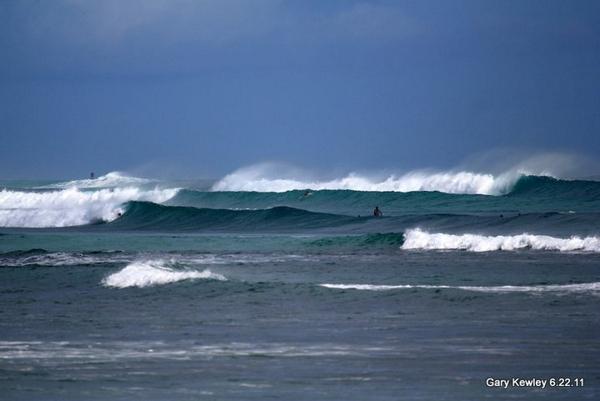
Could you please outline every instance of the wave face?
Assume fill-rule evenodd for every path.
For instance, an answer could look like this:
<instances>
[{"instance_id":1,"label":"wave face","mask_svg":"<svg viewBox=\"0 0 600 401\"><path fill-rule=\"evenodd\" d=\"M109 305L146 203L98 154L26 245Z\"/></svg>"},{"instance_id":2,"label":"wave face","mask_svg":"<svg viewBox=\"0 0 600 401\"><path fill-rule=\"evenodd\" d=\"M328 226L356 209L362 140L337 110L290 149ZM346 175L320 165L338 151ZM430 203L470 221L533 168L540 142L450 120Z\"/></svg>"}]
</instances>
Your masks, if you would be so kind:
<instances>
[{"instance_id":1,"label":"wave face","mask_svg":"<svg viewBox=\"0 0 600 401\"><path fill-rule=\"evenodd\" d=\"M370 291L383 291L405 289L431 289L435 290L442 289L452 289L468 291L491 293L537 293L544 292L567 293L585 293L600 294L600 282L592 282L590 283L573 284L557 285L534 285L514 286L510 285L500 286L462 286L440 285L385 285L363 284L321 284L321 286L327 288L344 290L348 289Z\"/></svg>"},{"instance_id":2,"label":"wave face","mask_svg":"<svg viewBox=\"0 0 600 401\"><path fill-rule=\"evenodd\" d=\"M294 190L344 190L381 192L385 191L396 192L435 191L454 194L500 195L508 192L512 186L522 174L518 173L506 173L498 176L467 171L441 172L413 171L400 176L390 175L382 179L375 179L354 173L341 178L326 181L294 179L290 178L273 178L268 175L268 169L261 166L239 169L225 177L213 185L213 191L245 191L268 192L284 192Z\"/></svg>"},{"instance_id":3,"label":"wave face","mask_svg":"<svg viewBox=\"0 0 600 401\"><path fill-rule=\"evenodd\" d=\"M559 196L563 197L567 196L583 200L599 199L600 195L600 182L588 180L565 180L542 176L522 176L515 182L510 191L509 196L535 196L540 197Z\"/></svg>"},{"instance_id":4,"label":"wave face","mask_svg":"<svg viewBox=\"0 0 600 401\"><path fill-rule=\"evenodd\" d=\"M352 217L322 213L311 212L304 210L287 207L276 207L268 209L252 210L236 210L170 206L159 205L147 202L130 202L127 206L125 212L122 217L109 224L109 228L134 229L200 230L238 231L309 229L338 226L355 222L360 220Z\"/></svg>"},{"instance_id":5,"label":"wave face","mask_svg":"<svg viewBox=\"0 0 600 401\"><path fill-rule=\"evenodd\" d=\"M525 234L506 236L487 236L472 234L455 235L440 233L429 233L416 228L406 231L402 249L409 250L462 250L475 252L502 251L512 251L522 249L545 250L566 252L564 251L572 251L600 252L600 238L595 236L582 238L577 236L573 236L569 238L558 238L545 235L537 235Z\"/></svg>"},{"instance_id":6,"label":"wave face","mask_svg":"<svg viewBox=\"0 0 600 401\"><path fill-rule=\"evenodd\" d=\"M146 287L173 283L185 280L206 279L219 280L223 281L227 279L222 275L214 273L207 269L200 271L191 270L181 271L175 270L164 261L160 260L140 262L139 261L131 263L121 270L106 277L101 283L107 287L122 288L137 287L141 288Z\"/></svg>"}]
</instances>

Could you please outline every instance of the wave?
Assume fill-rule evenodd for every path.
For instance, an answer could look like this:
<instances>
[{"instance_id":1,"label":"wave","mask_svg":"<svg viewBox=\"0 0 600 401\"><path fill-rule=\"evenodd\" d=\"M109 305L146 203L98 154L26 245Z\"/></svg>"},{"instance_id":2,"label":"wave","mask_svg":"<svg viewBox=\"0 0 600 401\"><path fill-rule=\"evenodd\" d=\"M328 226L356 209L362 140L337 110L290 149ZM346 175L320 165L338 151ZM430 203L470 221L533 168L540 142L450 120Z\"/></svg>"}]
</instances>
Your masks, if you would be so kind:
<instances>
[{"instance_id":1,"label":"wave","mask_svg":"<svg viewBox=\"0 0 600 401\"><path fill-rule=\"evenodd\" d=\"M88 179L74 180L51 184L46 186L38 187L39 188L56 188L60 189L69 188L91 189L96 188L109 188L131 186L138 186L155 182L155 181L149 179L136 177L128 176L121 172L114 171L93 179Z\"/></svg>"},{"instance_id":2,"label":"wave","mask_svg":"<svg viewBox=\"0 0 600 401\"><path fill-rule=\"evenodd\" d=\"M110 173L96 180L106 182L114 179L111 185L139 182L139 186L117 186L110 188L84 188L89 180L72 181L59 184L68 188L39 190L23 189L4 189L0 191L0 227L63 227L113 221L129 208L125 203L132 201L151 202L171 207L188 207L187 211L176 209L160 209L161 217L158 209L146 210L144 218L138 215L134 223L131 212L125 218L132 227L120 222L122 228L161 228L162 223L171 228L212 228L235 229L237 225L245 230L258 221L260 227L266 228L265 218L272 219L269 229L280 227L297 228L325 227L329 221L333 226L360 222L348 216L369 216L376 204L380 206L386 217L403 217L406 225L399 220L383 219L366 232L402 231L408 227L420 226L421 222L442 222L464 223L464 228L493 227L501 226L507 229L496 233L530 231L536 232L596 234L592 226L598 224L598 216L590 216L600 210L600 182L559 180L548 177L526 176L520 177L505 196L472 195L422 191L416 192L333 190L296 190L284 192L218 192L176 188L163 181L161 188L155 187L146 180ZM423 228L442 231L454 228L448 225L427 225ZM291 214L322 213L318 216L306 214L292 218ZM288 225L274 223L275 218L287 221ZM255 212L236 216L229 212ZM570 213L570 216L552 215L548 213ZM140 205L133 207L139 215ZM481 216L481 218L471 218L466 216ZM211 213L214 221L208 221ZM408 216L416 216L411 222Z\"/></svg>"},{"instance_id":3,"label":"wave","mask_svg":"<svg viewBox=\"0 0 600 401\"><path fill-rule=\"evenodd\" d=\"M515 183L510 191L509 195L514 196L558 196L575 198L583 200L596 199L600 198L600 182L595 180L570 180L558 179L546 176L533 176L527 175L519 178Z\"/></svg>"},{"instance_id":4,"label":"wave","mask_svg":"<svg viewBox=\"0 0 600 401\"><path fill-rule=\"evenodd\" d=\"M600 282L592 282L590 283L570 284L558 285L560 284L548 285L531 285L515 286L511 285L497 286L462 286L440 285L385 285L363 284L320 284L322 287L334 289L347 289L373 291L380 291L404 289L452 289L468 291L491 293L540 293L544 292L567 293L583 293L590 292L595 294L600 292Z\"/></svg>"},{"instance_id":5,"label":"wave","mask_svg":"<svg viewBox=\"0 0 600 401\"><path fill-rule=\"evenodd\" d=\"M433 232L477 232L482 230L495 235L527 231L537 234L556 235L563 232L569 235L597 235L600 218L599 213L525 213L469 215L434 213L410 214L375 218L367 215L362 217L312 211L284 206L252 210L239 210L160 205L148 202L128 202L122 216L106 225L91 227L89 229L108 230L162 230L224 232L236 233L249 232L312 232L324 234L337 234L337 237L327 237L314 241L313 246L370 246L403 245L403 232L408 232L412 240L416 240L417 231L411 234L410 230L416 227ZM593 250L593 237L583 237L585 246L582 250ZM544 249L531 239L531 244L519 246L516 240L513 248L528 246L535 249ZM569 250L577 247L577 240L573 241L559 249ZM545 241L552 237L536 236ZM501 249L509 249L505 242ZM415 243L411 241L407 247ZM553 248L549 244L546 249Z\"/></svg>"},{"instance_id":6,"label":"wave","mask_svg":"<svg viewBox=\"0 0 600 401\"><path fill-rule=\"evenodd\" d=\"M71 188L55 191L37 192L4 190L0 191L0 227L62 227L83 225L101 221L111 221L117 218L123 211L122 204L132 200L148 201L161 203L171 198L177 193L178 189L156 189L144 190L133 187L125 187L123 188L103 189L91 191L83 191L77 188Z\"/></svg>"},{"instance_id":7,"label":"wave","mask_svg":"<svg viewBox=\"0 0 600 401\"><path fill-rule=\"evenodd\" d=\"M171 205L210 208L220 208L243 209L248 208L263 209L278 206L286 206L321 212L351 215L361 215L370 214L375 205L379 205L386 215L429 214L433 213L474 214L494 213L498 215L509 213L560 212L594 212L600 209L600 181L574 181L558 180L547 177L524 176L517 181L512 190L503 196L472 195L466 194L450 194L439 192L378 192L343 190L297 190L282 192L207 192L184 189L167 203Z\"/></svg>"},{"instance_id":8,"label":"wave","mask_svg":"<svg viewBox=\"0 0 600 401\"><path fill-rule=\"evenodd\" d=\"M294 190L347 190L380 192L384 191L395 192L434 191L455 194L498 195L508 193L514 184L525 172L509 172L496 176L490 174L465 171L432 172L428 171L414 171L401 175L390 175L382 179L378 179L355 173L351 173L343 177L330 180L306 180L302 179L273 177L271 173L272 167L268 165L260 165L240 169L226 176L213 185L212 191L245 191L268 192L284 192Z\"/></svg>"},{"instance_id":9,"label":"wave","mask_svg":"<svg viewBox=\"0 0 600 401\"><path fill-rule=\"evenodd\" d=\"M141 288L151 286L161 285L178 282L183 280L204 279L208 279L225 281L226 277L206 269L202 271L191 270L181 271L175 270L164 261L159 260L153 261L139 261L131 263L121 270L108 276L101 281L104 286L118 288L139 287Z\"/></svg>"},{"instance_id":10,"label":"wave","mask_svg":"<svg viewBox=\"0 0 600 401\"><path fill-rule=\"evenodd\" d=\"M352 217L323 213L310 212L305 210L286 207L278 207L256 210L241 210L215 209L160 205L148 202L129 202L122 217L110 223L108 228L131 229L162 229L191 230L210 229L220 231L234 231L292 229L302 229L330 227L356 222L361 220Z\"/></svg>"},{"instance_id":11,"label":"wave","mask_svg":"<svg viewBox=\"0 0 600 401\"><path fill-rule=\"evenodd\" d=\"M463 250L476 252L499 251L509 251L523 249L546 250L566 252L564 251L572 251L600 252L600 237L593 236L587 237L572 236L568 238L558 238L546 235L535 235L531 234L488 236L473 234L465 234L457 235L441 233L431 233L418 229L410 229L405 232L405 240L401 248L405 250Z\"/></svg>"}]
</instances>

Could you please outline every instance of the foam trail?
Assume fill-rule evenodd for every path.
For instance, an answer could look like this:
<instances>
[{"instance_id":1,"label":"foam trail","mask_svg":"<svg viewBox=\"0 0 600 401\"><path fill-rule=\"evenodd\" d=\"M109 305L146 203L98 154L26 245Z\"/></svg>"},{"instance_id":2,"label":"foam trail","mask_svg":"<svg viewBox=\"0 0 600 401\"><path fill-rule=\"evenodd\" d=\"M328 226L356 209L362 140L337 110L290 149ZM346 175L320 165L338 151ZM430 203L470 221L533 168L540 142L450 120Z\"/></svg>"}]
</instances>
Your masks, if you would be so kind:
<instances>
[{"instance_id":1,"label":"foam trail","mask_svg":"<svg viewBox=\"0 0 600 401\"><path fill-rule=\"evenodd\" d=\"M461 286L439 285L384 285L362 284L320 284L322 287L334 289L348 289L372 291L380 291L404 289L455 289L467 291L494 293L540 293L545 292L568 293L582 293L589 292L596 293L600 291L600 282L592 282L590 283L558 285L540 285L518 286Z\"/></svg>"},{"instance_id":2,"label":"foam trail","mask_svg":"<svg viewBox=\"0 0 600 401\"><path fill-rule=\"evenodd\" d=\"M53 184L43 187L38 188L108 188L128 186L136 186L150 183L154 181L148 179L128 176L123 173L115 171L116 172L110 172L105 175L92 179L87 179L75 180Z\"/></svg>"},{"instance_id":3,"label":"foam trail","mask_svg":"<svg viewBox=\"0 0 600 401\"><path fill-rule=\"evenodd\" d=\"M135 200L161 203L173 197L179 189L158 189L144 190L133 187L103 189L92 191L81 191L76 188L47 192L33 192L0 190L0 227L62 227L88 224L98 220L111 221L118 217L118 213L122 212L121 205L126 202Z\"/></svg>"},{"instance_id":4,"label":"foam trail","mask_svg":"<svg viewBox=\"0 0 600 401\"><path fill-rule=\"evenodd\" d=\"M164 261L159 260L155 261L139 261L131 263L121 270L106 277L101 283L106 286L118 288L139 287L141 288L151 286L168 284L184 280L197 279L203 279L226 280L224 276L219 274L213 273L209 270L197 271L192 270L186 271L177 271L169 268Z\"/></svg>"},{"instance_id":5,"label":"foam trail","mask_svg":"<svg viewBox=\"0 0 600 401\"><path fill-rule=\"evenodd\" d=\"M487 236L472 234L455 235L442 233L430 233L417 229L410 229L405 232L405 240L401 248L407 250L463 250L475 252L501 251L510 251L522 249L547 250L564 252L575 251L600 252L600 238L595 236L589 237L583 237L573 236L569 238L559 238L543 235L524 234L508 236Z\"/></svg>"},{"instance_id":6,"label":"foam trail","mask_svg":"<svg viewBox=\"0 0 600 401\"><path fill-rule=\"evenodd\" d=\"M321 190L389 191L398 192L425 191L435 191L458 194L498 195L508 193L514 184L525 172L509 172L496 176L488 174L465 171L434 172L422 171L413 171L400 176L390 175L384 179L374 179L354 173L349 174L341 178L325 181L290 178L273 178L271 172L272 168L263 165L244 168L238 170L226 176L212 186L212 191L238 191L281 192L306 189Z\"/></svg>"},{"instance_id":7,"label":"foam trail","mask_svg":"<svg viewBox=\"0 0 600 401\"><path fill-rule=\"evenodd\" d=\"M127 260L127 256L117 253L112 254L94 255L79 253L56 252L48 253L35 254L22 257L0 256L0 266L7 267L51 266L76 266L112 263L119 263Z\"/></svg>"}]
</instances>

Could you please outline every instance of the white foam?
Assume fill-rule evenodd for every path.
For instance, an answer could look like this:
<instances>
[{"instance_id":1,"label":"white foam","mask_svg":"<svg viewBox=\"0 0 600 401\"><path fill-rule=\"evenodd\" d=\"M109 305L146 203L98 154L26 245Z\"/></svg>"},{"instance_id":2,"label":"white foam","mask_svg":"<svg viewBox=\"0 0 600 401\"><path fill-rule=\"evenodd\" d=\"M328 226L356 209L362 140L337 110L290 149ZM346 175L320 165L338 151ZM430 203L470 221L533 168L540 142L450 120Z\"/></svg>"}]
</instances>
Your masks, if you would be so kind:
<instances>
[{"instance_id":1,"label":"white foam","mask_svg":"<svg viewBox=\"0 0 600 401\"><path fill-rule=\"evenodd\" d=\"M213 185L212 191L236 191L281 192L307 189L320 190L390 191L399 192L424 191L437 191L456 194L471 194L496 195L508 193L519 177L528 172L522 171L512 171L496 176L489 174L464 171L433 172L429 171L414 171L401 175L389 175L384 178L373 178L355 173L351 173L343 177L330 180L299 179L294 177L303 176L302 172L293 172L290 177L282 177L279 170L268 164L264 164L240 169L226 176Z\"/></svg>"},{"instance_id":2,"label":"white foam","mask_svg":"<svg viewBox=\"0 0 600 401\"><path fill-rule=\"evenodd\" d=\"M52 253L46 253L21 257L0 257L0 265L6 267L48 266L77 266L97 264L116 263L127 261L128 256L123 254L118 253L98 255L94 255L79 253L54 252Z\"/></svg>"},{"instance_id":3,"label":"white foam","mask_svg":"<svg viewBox=\"0 0 600 401\"><path fill-rule=\"evenodd\" d=\"M151 183L152 180L136 177L128 176L121 172L114 171L116 172L111 172L93 179L87 179L75 180L53 184L41 188L108 188L130 186L136 186Z\"/></svg>"},{"instance_id":4,"label":"white foam","mask_svg":"<svg viewBox=\"0 0 600 401\"><path fill-rule=\"evenodd\" d=\"M106 277L101 283L106 286L118 288L139 287L145 287L172 283L184 280L197 279L203 279L226 280L224 276L219 274L213 273L209 270L198 271L192 270L178 271L173 269L165 262L160 259L155 261L138 261L131 263L121 270Z\"/></svg>"},{"instance_id":5,"label":"white foam","mask_svg":"<svg viewBox=\"0 0 600 401\"><path fill-rule=\"evenodd\" d=\"M179 341L98 341L86 342L54 341L0 341L0 360L35 360L36 364L51 364L55 366L57 360L82 361L92 360L96 363L103 362L113 362L117 360L134 360L155 359L188 360L193 357L225 358L256 356L287 357L358 356L388 355L405 351L391 347L337 343L319 343L315 344L270 342L266 343L244 343L234 342L199 344L195 342Z\"/></svg>"},{"instance_id":6,"label":"white foam","mask_svg":"<svg viewBox=\"0 0 600 401\"><path fill-rule=\"evenodd\" d=\"M590 283L573 284L557 285L543 285L513 286L509 285L503 286L461 286L439 285L384 285L362 284L319 284L323 287L335 289L347 289L373 291L380 291L404 289L455 289L467 291L494 293L516 293L514 292L527 293L554 292L561 293L573 293L590 292L594 293L600 291L600 282L592 282Z\"/></svg>"},{"instance_id":7,"label":"white foam","mask_svg":"<svg viewBox=\"0 0 600 401\"><path fill-rule=\"evenodd\" d=\"M421 249L426 250L462 250L476 252L499 251L497 250L509 251L523 249L546 250L565 252L573 251L600 252L600 238L595 236L587 237L572 236L568 238L560 238L544 235L523 234L508 236L487 236L472 234L457 235L441 233L429 233L418 229L406 230L404 243L401 248L407 250Z\"/></svg>"},{"instance_id":8,"label":"white foam","mask_svg":"<svg viewBox=\"0 0 600 401\"><path fill-rule=\"evenodd\" d=\"M171 198L177 193L178 189L154 189L144 190L134 187L103 189L92 191L82 191L75 187L61 190L46 192L33 192L0 190L0 227L61 227L88 224L97 220L110 221L118 217L118 213L123 212L121 205L128 201L146 201L161 203Z\"/></svg>"}]
</instances>

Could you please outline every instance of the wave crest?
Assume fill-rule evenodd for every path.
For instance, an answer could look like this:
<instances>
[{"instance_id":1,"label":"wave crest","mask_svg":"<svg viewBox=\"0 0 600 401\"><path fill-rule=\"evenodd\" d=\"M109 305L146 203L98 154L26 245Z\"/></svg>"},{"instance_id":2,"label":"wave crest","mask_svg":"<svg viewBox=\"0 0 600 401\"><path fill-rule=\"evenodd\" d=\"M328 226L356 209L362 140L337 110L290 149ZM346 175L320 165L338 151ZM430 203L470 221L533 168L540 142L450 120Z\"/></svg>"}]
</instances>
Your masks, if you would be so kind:
<instances>
[{"instance_id":1,"label":"wave crest","mask_svg":"<svg viewBox=\"0 0 600 401\"><path fill-rule=\"evenodd\" d=\"M163 261L160 260L156 261L139 261L131 263L121 270L106 277L101 283L108 287L120 288L137 287L141 288L151 286L168 284L184 280L197 279L209 279L225 281L225 276L214 273L207 269L200 271L191 270L183 271L178 271L171 268Z\"/></svg>"},{"instance_id":2,"label":"wave crest","mask_svg":"<svg viewBox=\"0 0 600 401\"><path fill-rule=\"evenodd\" d=\"M502 195L509 192L516 181L526 173L522 172L510 172L495 176L491 174L462 171L437 172L419 171L414 171L401 175L390 175L382 179L376 179L355 173L351 173L343 177L330 180L317 180L273 177L274 169L267 165L260 165L240 169L226 176L213 185L212 191L244 191L267 192L282 192L307 189L318 190L345 190L381 192L385 191L394 192L433 191L456 194Z\"/></svg>"},{"instance_id":3,"label":"wave crest","mask_svg":"<svg viewBox=\"0 0 600 401\"><path fill-rule=\"evenodd\" d=\"M179 189L161 189L143 190L133 187L102 189L94 191L82 191L77 188L70 188L56 191L44 192L33 192L4 190L0 191L0 227L62 227L89 224L95 221L111 221L117 218L119 214L123 212L120 207L123 203L134 200L147 201L161 203L173 197Z\"/></svg>"},{"instance_id":4,"label":"wave crest","mask_svg":"<svg viewBox=\"0 0 600 401\"><path fill-rule=\"evenodd\" d=\"M93 179L89 179L73 180L49 185L41 188L109 188L129 186L135 186L152 183L153 181L149 179L129 176L121 172L114 171Z\"/></svg>"},{"instance_id":5,"label":"wave crest","mask_svg":"<svg viewBox=\"0 0 600 401\"><path fill-rule=\"evenodd\" d=\"M503 250L508 251L524 249L559 251L577 251L600 252L600 238L595 236L587 237L572 236L568 238L560 238L544 235L523 234L508 236L487 236L472 234L465 234L457 235L441 233L430 233L417 229L410 229L405 232L405 240L401 248L407 250L463 250L477 252L482 252Z\"/></svg>"}]
</instances>

